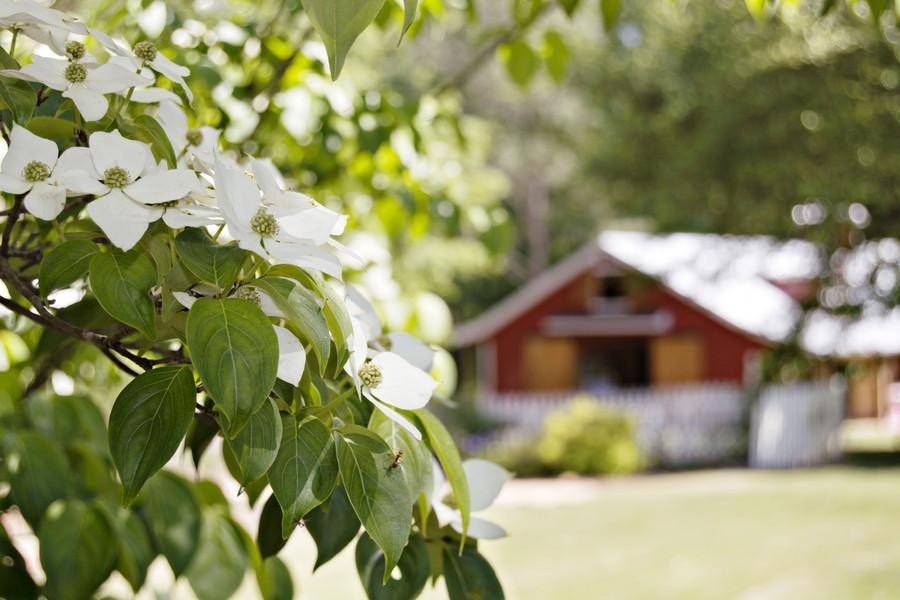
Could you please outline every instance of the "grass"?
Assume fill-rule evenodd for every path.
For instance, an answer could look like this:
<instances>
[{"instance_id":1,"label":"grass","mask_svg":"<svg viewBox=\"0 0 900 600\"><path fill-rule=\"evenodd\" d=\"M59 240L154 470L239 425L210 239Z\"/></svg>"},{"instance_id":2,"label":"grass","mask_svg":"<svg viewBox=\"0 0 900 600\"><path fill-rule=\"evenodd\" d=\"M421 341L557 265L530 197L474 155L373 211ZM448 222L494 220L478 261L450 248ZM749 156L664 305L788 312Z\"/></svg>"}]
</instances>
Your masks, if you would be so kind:
<instances>
[{"instance_id":1,"label":"grass","mask_svg":"<svg viewBox=\"0 0 900 600\"><path fill-rule=\"evenodd\" d=\"M498 570L510 600L622 598L817 598L894 598L900 589L900 469L829 468L818 470L782 472L718 471L637 477L597 482L516 482L486 516L506 527L512 535L504 540L483 543L483 550ZM313 551L310 543L306 540L281 556L294 568L303 599L361 598L351 553L347 551L313 576L292 558L305 564ZM446 598L442 589L427 591L425 598Z\"/></svg>"}]
</instances>

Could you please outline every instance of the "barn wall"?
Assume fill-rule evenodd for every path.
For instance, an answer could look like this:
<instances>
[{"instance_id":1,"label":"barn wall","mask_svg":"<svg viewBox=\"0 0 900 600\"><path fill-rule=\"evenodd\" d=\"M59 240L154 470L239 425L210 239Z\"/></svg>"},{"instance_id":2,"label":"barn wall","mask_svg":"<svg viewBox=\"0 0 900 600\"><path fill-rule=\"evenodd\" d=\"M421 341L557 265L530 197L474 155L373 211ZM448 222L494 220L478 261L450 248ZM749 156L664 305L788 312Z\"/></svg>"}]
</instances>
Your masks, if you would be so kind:
<instances>
[{"instance_id":1,"label":"barn wall","mask_svg":"<svg viewBox=\"0 0 900 600\"><path fill-rule=\"evenodd\" d=\"M656 284L652 284L634 300L643 310L666 309L675 318L674 329L668 334L693 340L690 361L702 361L701 366L692 365L688 372L680 374L651 365L651 371L664 374L659 383L673 383L680 377L685 380L712 380L741 382L744 377L744 365L748 353L762 349L759 343L725 326ZM534 368L529 369L525 352L530 340L538 336L541 320L550 314L585 313L589 292L595 285L593 275L587 274L578 277L508 325L491 340L496 349L496 392L508 392L557 387L573 378L568 366L543 384L536 382ZM563 361L561 350L555 360Z\"/></svg>"}]
</instances>

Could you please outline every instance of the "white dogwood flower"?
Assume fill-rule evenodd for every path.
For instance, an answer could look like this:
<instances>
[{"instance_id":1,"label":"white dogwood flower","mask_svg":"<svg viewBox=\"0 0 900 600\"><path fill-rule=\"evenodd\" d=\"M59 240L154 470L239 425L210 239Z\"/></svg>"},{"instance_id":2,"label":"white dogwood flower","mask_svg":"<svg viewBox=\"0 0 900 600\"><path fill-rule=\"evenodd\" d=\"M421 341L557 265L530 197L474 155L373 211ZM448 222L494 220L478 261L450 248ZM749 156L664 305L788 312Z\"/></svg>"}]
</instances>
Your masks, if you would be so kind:
<instances>
[{"instance_id":1,"label":"white dogwood flower","mask_svg":"<svg viewBox=\"0 0 900 600\"><path fill-rule=\"evenodd\" d=\"M86 183L74 191L99 196L87 206L88 214L104 232L113 244L124 250L129 250L140 240L149 225L163 216L167 203L175 203L199 188L199 183L195 173L186 169L167 169L155 164L149 148L143 143L126 139L118 131L91 133L88 148L75 148L78 152L73 162L86 176Z\"/></svg>"},{"instance_id":2,"label":"white dogwood flower","mask_svg":"<svg viewBox=\"0 0 900 600\"><path fill-rule=\"evenodd\" d=\"M159 104L157 111L158 121L166 133L177 156L186 162L191 158L198 160L207 168L212 167L214 163L220 135L218 130L207 126L194 129L189 129L187 116L179 106L168 101L164 101Z\"/></svg>"},{"instance_id":3,"label":"white dogwood flower","mask_svg":"<svg viewBox=\"0 0 900 600\"><path fill-rule=\"evenodd\" d=\"M66 195L66 186L59 181L59 174L64 169L57 169L59 155L57 145L52 141L39 137L19 125L14 125L10 138L9 148L0 165L0 190L13 194L23 194L27 192L24 201L25 208L36 217L47 220L55 218L64 207Z\"/></svg>"},{"instance_id":4,"label":"white dogwood flower","mask_svg":"<svg viewBox=\"0 0 900 600\"><path fill-rule=\"evenodd\" d=\"M472 514L483 511L493 504L503 486L511 477L510 473L495 463L481 459L470 459L462 462L469 490L470 510ZM431 503L439 523L442 527L448 524L459 533L463 532L462 514L459 509L447 503L446 499L452 496L452 490L439 466L434 464L432 470L434 481L434 495ZM479 539L498 539L506 536L506 531L501 527L487 520L471 516L467 533L469 537Z\"/></svg>"},{"instance_id":5,"label":"white dogwood flower","mask_svg":"<svg viewBox=\"0 0 900 600\"><path fill-rule=\"evenodd\" d=\"M18 70L8 69L0 71L2 75L29 81L41 83L54 90L61 91L63 96L72 100L86 121L95 121L100 119L107 113L108 101L104 94L111 93L120 93L132 87L146 84L147 80L135 73L109 62L99 66L92 63L34 56L32 62Z\"/></svg>"},{"instance_id":6,"label":"white dogwood flower","mask_svg":"<svg viewBox=\"0 0 900 600\"><path fill-rule=\"evenodd\" d=\"M215 186L218 203L232 238L238 240L240 246L261 256L267 256L305 268L325 273L337 278L341 277L341 263L335 256L311 240L296 237L290 232L310 231L306 226L289 218L309 206L297 207L295 212L263 202L261 190L247 174L233 166L228 166L220 157L215 160ZM310 218L315 218L315 213L309 213ZM331 225L327 225L329 233Z\"/></svg>"},{"instance_id":7,"label":"white dogwood flower","mask_svg":"<svg viewBox=\"0 0 900 600\"><path fill-rule=\"evenodd\" d=\"M49 7L49 3L41 3L30 0L3 0L0 4L0 28L21 32L30 38L51 48L60 54L64 53L65 42L69 33L86 34L87 28L84 23L71 16Z\"/></svg>"},{"instance_id":8,"label":"white dogwood flower","mask_svg":"<svg viewBox=\"0 0 900 600\"><path fill-rule=\"evenodd\" d=\"M190 70L186 67L176 64L159 51L153 43L148 41L142 41L135 44L133 48L128 48L126 44L118 42L102 31L91 29L90 32L107 50L116 55L127 58L133 66L140 70L146 67L164 76L181 87L190 102L192 102L193 95L184 78L190 74Z\"/></svg>"}]
</instances>

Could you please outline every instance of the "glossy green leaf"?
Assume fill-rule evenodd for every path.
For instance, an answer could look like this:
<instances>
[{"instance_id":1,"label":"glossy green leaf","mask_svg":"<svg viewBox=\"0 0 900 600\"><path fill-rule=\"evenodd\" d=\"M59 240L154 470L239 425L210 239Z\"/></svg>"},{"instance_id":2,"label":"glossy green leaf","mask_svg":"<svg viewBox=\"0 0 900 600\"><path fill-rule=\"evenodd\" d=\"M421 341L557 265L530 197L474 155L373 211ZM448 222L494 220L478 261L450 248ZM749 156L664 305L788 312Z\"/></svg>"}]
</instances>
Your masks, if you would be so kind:
<instances>
[{"instance_id":1,"label":"glossy green leaf","mask_svg":"<svg viewBox=\"0 0 900 600\"><path fill-rule=\"evenodd\" d=\"M547 31L544 36L543 47L542 51L547 70L553 80L559 83L564 79L567 71L570 54L569 49L560 33L556 31Z\"/></svg>"},{"instance_id":2,"label":"glossy green leaf","mask_svg":"<svg viewBox=\"0 0 900 600\"><path fill-rule=\"evenodd\" d=\"M155 307L149 291L156 285L156 269L152 260L139 248L125 253L118 251L94 256L90 262L89 275L91 289L103 309L111 316L137 329L150 338L155 338Z\"/></svg>"},{"instance_id":3,"label":"glossy green leaf","mask_svg":"<svg viewBox=\"0 0 900 600\"><path fill-rule=\"evenodd\" d=\"M360 523L350 503L343 486L337 486L328 501L310 512L305 520L306 528L315 542L317 549L317 554L314 570L327 563L344 549L355 537L360 527Z\"/></svg>"},{"instance_id":4,"label":"glossy green leaf","mask_svg":"<svg viewBox=\"0 0 900 600\"><path fill-rule=\"evenodd\" d=\"M394 461L394 453L381 438L368 430L357 426L349 425L335 434L338 460L342 480L350 503L366 531L385 553L384 581L388 578L399 560L408 539L412 521L411 510L413 501L402 473L398 468L392 468Z\"/></svg>"},{"instance_id":5,"label":"glossy green leaf","mask_svg":"<svg viewBox=\"0 0 900 600\"><path fill-rule=\"evenodd\" d=\"M415 19L416 13L418 6L418 0L404 0L404 17L402 29L400 37L401 42Z\"/></svg>"},{"instance_id":6,"label":"glossy green leaf","mask_svg":"<svg viewBox=\"0 0 900 600\"><path fill-rule=\"evenodd\" d=\"M172 473L161 470L146 483L137 501L138 510L144 517L156 546L169 563L176 577L184 572L196 551L201 528L201 508L199 500L191 486L187 481Z\"/></svg>"},{"instance_id":7,"label":"glossy green leaf","mask_svg":"<svg viewBox=\"0 0 900 600\"><path fill-rule=\"evenodd\" d=\"M298 423L292 416L284 416L282 441L276 458L268 474L269 482L283 512L282 521L282 536L287 537L295 524L311 510L326 500L331 494L335 486L338 472L334 443L327 427L317 418L309 417Z\"/></svg>"},{"instance_id":8,"label":"glossy green leaf","mask_svg":"<svg viewBox=\"0 0 900 600\"><path fill-rule=\"evenodd\" d=\"M148 371L138 376L125 387L116 399L110 415L109 426L109 444L112 457L123 484L125 504L130 504L137 495L146 480L166 464L176 451L191 424L195 404L196 392L191 368L186 366L167 366Z\"/></svg>"},{"instance_id":9,"label":"glossy green leaf","mask_svg":"<svg viewBox=\"0 0 900 600\"><path fill-rule=\"evenodd\" d=\"M448 593L449 600L470 600L474 598L489 598L493 600L503 600L505 596L501 585L493 569L484 557L473 548L467 546L460 555L453 549L445 547L443 553L444 566L443 571Z\"/></svg>"},{"instance_id":10,"label":"glossy green leaf","mask_svg":"<svg viewBox=\"0 0 900 600\"><path fill-rule=\"evenodd\" d=\"M427 549L423 537L417 534L412 535L397 565L400 577L392 576L384 584L382 578L384 571L384 554L368 534L362 534L357 543L355 553L355 562L361 582L369 600L412 600L418 597L428 580L430 572L430 563Z\"/></svg>"},{"instance_id":11,"label":"glossy green leaf","mask_svg":"<svg viewBox=\"0 0 900 600\"><path fill-rule=\"evenodd\" d=\"M47 116L34 116L27 124L27 129L38 136L63 142L71 140L77 129L75 122L67 119Z\"/></svg>"},{"instance_id":12,"label":"glossy green leaf","mask_svg":"<svg viewBox=\"0 0 900 600\"><path fill-rule=\"evenodd\" d=\"M331 339L326 318L315 294L303 286L283 277L266 277L250 283L271 298L285 316L290 326L304 340L310 343L318 365L320 375L324 373L331 352Z\"/></svg>"},{"instance_id":13,"label":"glossy green leaf","mask_svg":"<svg viewBox=\"0 0 900 600\"><path fill-rule=\"evenodd\" d=\"M266 559L263 564L263 580L260 584L263 600L291 600L295 597L293 581L289 570L283 561L277 557L273 556Z\"/></svg>"},{"instance_id":14,"label":"glossy green leaf","mask_svg":"<svg viewBox=\"0 0 900 600\"><path fill-rule=\"evenodd\" d=\"M201 280L214 285L217 289L226 290L234 284L245 260L249 257L250 253L232 244L217 244L204 230L197 228L187 228L178 235L175 241L176 250L180 258L186 267Z\"/></svg>"},{"instance_id":15,"label":"glossy green leaf","mask_svg":"<svg viewBox=\"0 0 900 600\"><path fill-rule=\"evenodd\" d=\"M89 447L95 452L108 455L108 439L106 422L101 412L93 401L83 396L41 396L32 397L26 405L26 409L29 420L36 430L48 437L66 446L77 444Z\"/></svg>"},{"instance_id":16,"label":"glossy green leaf","mask_svg":"<svg viewBox=\"0 0 900 600\"><path fill-rule=\"evenodd\" d=\"M233 438L226 442L240 470L239 483L244 486L250 485L267 473L278 453L282 437L282 422L276 405L273 400L268 400L259 411L252 416L245 427Z\"/></svg>"},{"instance_id":17,"label":"glossy green leaf","mask_svg":"<svg viewBox=\"0 0 900 600\"><path fill-rule=\"evenodd\" d=\"M0 99L3 103L11 112L16 123L24 125L30 119L35 107L37 99L35 92L26 82L22 81L0 76Z\"/></svg>"},{"instance_id":18,"label":"glossy green leaf","mask_svg":"<svg viewBox=\"0 0 900 600\"><path fill-rule=\"evenodd\" d=\"M432 454L424 443L417 440L407 431L401 427L394 421L385 416L381 411L374 411L368 427L385 440L388 445L399 459L395 468L400 471L406 481L412 498L417 498L432 482Z\"/></svg>"},{"instance_id":19,"label":"glossy green leaf","mask_svg":"<svg viewBox=\"0 0 900 600\"><path fill-rule=\"evenodd\" d=\"M469 525L470 517L470 498L468 485L459 452L451 435L440 421L429 411L425 408L414 411L426 438L428 444L437 458L451 487L457 506L460 511L463 525L463 542Z\"/></svg>"},{"instance_id":20,"label":"glossy green leaf","mask_svg":"<svg viewBox=\"0 0 900 600\"><path fill-rule=\"evenodd\" d=\"M92 242L85 240L70 240L55 247L45 254L41 264L39 276L39 284L41 295L45 297L52 291L65 287L83 277L88 273L91 259L100 252L99 247Z\"/></svg>"},{"instance_id":21,"label":"glossy green leaf","mask_svg":"<svg viewBox=\"0 0 900 600\"><path fill-rule=\"evenodd\" d=\"M282 519L283 515L279 502L273 493L267 500L263 507L260 517L258 526L256 544L263 559L276 555L284 546L288 539L282 535Z\"/></svg>"},{"instance_id":22,"label":"glossy green leaf","mask_svg":"<svg viewBox=\"0 0 900 600\"><path fill-rule=\"evenodd\" d=\"M157 120L152 116L145 113L138 116L132 121L121 118L117 120L118 127L125 136L145 142L149 145L156 161L165 160L171 169L177 165L177 159L173 148L167 134Z\"/></svg>"},{"instance_id":23,"label":"glossy green leaf","mask_svg":"<svg viewBox=\"0 0 900 600\"><path fill-rule=\"evenodd\" d=\"M116 568L130 584L135 593L144 585L149 567L156 555L149 532L143 521L133 512L120 507L100 505L115 534L118 555Z\"/></svg>"},{"instance_id":24,"label":"glossy green leaf","mask_svg":"<svg viewBox=\"0 0 900 600\"><path fill-rule=\"evenodd\" d=\"M358 36L374 19L386 0L303 0L303 6L313 25L324 43L328 56L332 79L337 79L343 67L347 53Z\"/></svg>"},{"instance_id":25,"label":"glossy green leaf","mask_svg":"<svg viewBox=\"0 0 900 600\"><path fill-rule=\"evenodd\" d=\"M603 26L606 31L611 31L618 21L621 12L622 4L622 0L600 0L600 9L603 21ZM756 2L760 1L764 3L767 0L746 0L749 2Z\"/></svg>"},{"instance_id":26,"label":"glossy green leaf","mask_svg":"<svg viewBox=\"0 0 900 600\"><path fill-rule=\"evenodd\" d=\"M235 529L217 508L207 508L203 515L203 526L197 551L185 574L199 600L219 600L231 597L240 586L250 562L242 540Z\"/></svg>"},{"instance_id":27,"label":"glossy green leaf","mask_svg":"<svg viewBox=\"0 0 900 600\"><path fill-rule=\"evenodd\" d=\"M516 40L504 46L501 50L501 56L509 74L515 83L523 88L528 86L540 66L540 59L528 43L521 40Z\"/></svg>"},{"instance_id":28,"label":"glossy green leaf","mask_svg":"<svg viewBox=\"0 0 900 600\"><path fill-rule=\"evenodd\" d=\"M278 345L276 336L270 322L261 309L248 301L237 299L214 299L206 298L196 301L189 311L186 330L187 345L191 350L192 361L217 408L227 421L224 433L232 439L264 404L275 382L278 360Z\"/></svg>"},{"instance_id":29,"label":"glossy green leaf","mask_svg":"<svg viewBox=\"0 0 900 600\"><path fill-rule=\"evenodd\" d=\"M73 489L70 468L62 447L55 441L31 431L21 431L9 436L6 446L5 465L8 471L12 488L12 500L19 508L26 520L36 529L49 505L56 500L68 497Z\"/></svg>"},{"instance_id":30,"label":"glossy green leaf","mask_svg":"<svg viewBox=\"0 0 900 600\"><path fill-rule=\"evenodd\" d=\"M94 592L108 577L114 568L117 556L117 547L114 532L100 509L77 500L66 500L51 506L39 530L41 563L47 577L44 590L48 598L56 600L81 600L92 597Z\"/></svg>"}]
</instances>

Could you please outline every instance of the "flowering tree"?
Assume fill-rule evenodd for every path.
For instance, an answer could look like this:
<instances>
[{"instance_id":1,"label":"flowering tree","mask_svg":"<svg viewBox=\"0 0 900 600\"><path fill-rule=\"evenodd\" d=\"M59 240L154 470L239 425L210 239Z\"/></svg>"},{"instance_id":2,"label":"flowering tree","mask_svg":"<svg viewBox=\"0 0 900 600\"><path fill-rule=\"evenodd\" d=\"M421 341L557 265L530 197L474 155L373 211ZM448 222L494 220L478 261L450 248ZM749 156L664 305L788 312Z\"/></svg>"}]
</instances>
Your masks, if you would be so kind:
<instances>
[{"instance_id":1,"label":"flowering tree","mask_svg":"<svg viewBox=\"0 0 900 600\"><path fill-rule=\"evenodd\" d=\"M14 356L15 344L32 344L43 358L22 369L0 368L15 397L0 399L0 479L8 488L1 501L37 533L45 581L36 581L10 534L1 527L0 596L9 597L87 598L116 570L137 590L144 585L149 564L162 555L176 576L185 576L200 599L230 597L252 568L265 598L291 598L290 574L276 555L299 524L305 525L318 546L318 567L356 539L356 565L369 598L414 598L431 578L444 577L450 598L501 598L503 594L492 568L478 551L477 539L504 536L500 527L469 515L490 505L509 474L487 461L462 461L447 431L427 407L438 383L431 375L435 349L402 332L386 332L365 294L341 278L360 258L338 241L348 219L289 186L271 162L221 151L216 129L188 126L189 72L145 40L131 45L35 1L0 1L0 25L10 32L9 50L0 50L0 116L7 149L1 165L0 299L4 356ZM93 401L79 396L53 396L47 384L59 361L76 343L91 346L132 379L117 396L107 419ZM225 464L252 504L267 498L254 540L232 517L219 487L162 470L182 445L198 458L216 436L222 436ZM326 11L327 2L304 2L329 51L332 73L337 76L351 42L376 14L379 2L338 2L346 14ZM158 76L179 89L156 87Z\"/></svg>"}]
</instances>

